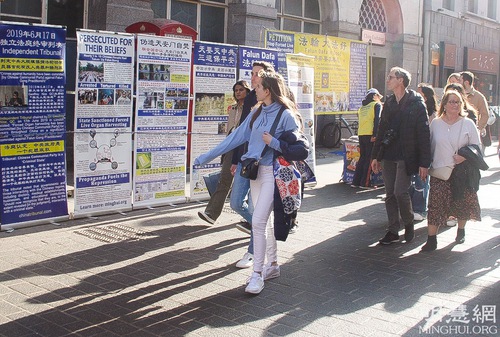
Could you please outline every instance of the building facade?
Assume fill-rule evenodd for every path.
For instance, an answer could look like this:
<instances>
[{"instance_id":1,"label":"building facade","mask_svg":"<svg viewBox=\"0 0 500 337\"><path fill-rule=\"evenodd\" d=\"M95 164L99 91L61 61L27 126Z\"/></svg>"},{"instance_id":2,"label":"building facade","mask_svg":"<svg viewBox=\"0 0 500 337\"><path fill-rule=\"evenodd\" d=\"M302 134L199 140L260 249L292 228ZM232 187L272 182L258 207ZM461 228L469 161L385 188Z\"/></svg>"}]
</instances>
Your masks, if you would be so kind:
<instances>
[{"instance_id":1,"label":"building facade","mask_svg":"<svg viewBox=\"0 0 500 337\"><path fill-rule=\"evenodd\" d=\"M370 85L385 93L385 75L392 66L401 66L411 71L413 88L420 82L430 82L436 87L443 87L450 73L467 69L473 71L478 77L478 87L493 105L498 105L498 78L500 43L500 10L496 0L355 0L348 1L328 0L95 0L2 0L0 4L0 20L58 24L66 25L68 29L68 70L72 65L72 56L76 54L75 30L79 28L123 32L127 26L139 21L147 21L157 17L175 20L194 28L198 33L198 40L264 47L264 29L278 29L336 36L350 39L366 41L370 46ZM68 86L73 84L70 72L68 72Z\"/></svg>"}]
</instances>

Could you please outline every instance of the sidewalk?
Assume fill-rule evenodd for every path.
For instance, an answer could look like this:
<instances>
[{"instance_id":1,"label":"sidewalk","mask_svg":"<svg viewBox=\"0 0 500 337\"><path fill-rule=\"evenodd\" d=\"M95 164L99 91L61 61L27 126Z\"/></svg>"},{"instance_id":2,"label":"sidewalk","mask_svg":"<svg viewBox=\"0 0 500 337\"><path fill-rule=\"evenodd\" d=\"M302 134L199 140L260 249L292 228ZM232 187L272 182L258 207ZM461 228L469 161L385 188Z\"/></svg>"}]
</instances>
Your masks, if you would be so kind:
<instances>
[{"instance_id":1,"label":"sidewalk","mask_svg":"<svg viewBox=\"0 0 500 337\"><path fill-rule=\"evenodd\" d=\"M128 214L74 220L57 226L45 225L0 233L0 337L60 336L306 336L498 336L500 293L500 211L498 198L500 194L500 163L495 153L496 145L486 149L489 171L483 173L479 194L483 220L479 223L469 223L466 228L466 243L453 245L456 228L442 228L438 237L438 251L426 254L418 253L426 238L426 222L417 223L416 238L409 244L398 243L388 246L378 246L378 241L385 233L386 216L383 200L385 189L355 190L340 182L343 159L320 148L317 154L318 186L306 191L304 203L299 215L299 231L278 245L282 276L268 281L259 297L244 293L244 283L251 270L239 270L233 266L246 250L249 237L234 228L239 216L225 211L215 225L208 226L196 216L205 204L196 203L134 211Z\"/></svg>"}]
</instances>

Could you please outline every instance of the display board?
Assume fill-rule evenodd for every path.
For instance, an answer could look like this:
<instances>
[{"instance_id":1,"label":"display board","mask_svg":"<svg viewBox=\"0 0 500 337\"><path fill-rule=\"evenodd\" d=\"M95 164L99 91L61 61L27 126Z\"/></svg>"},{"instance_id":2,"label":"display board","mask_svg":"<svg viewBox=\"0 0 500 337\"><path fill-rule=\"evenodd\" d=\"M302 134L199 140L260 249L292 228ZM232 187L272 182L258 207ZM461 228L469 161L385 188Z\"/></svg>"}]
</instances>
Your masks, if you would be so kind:
<instances>
[{"instance_id":1,"label":"display board","mask_svg":"<svg viewBox=\"0 0 500 337\"><path fill-rule=\"evenodd\" d=\"M122 211L132 209L132 103L134 72L134 36L130 34L118 34L109 32L77 31L77 46L74 142L74 174L75 178L74 205L74 216L80 216L112 211Z\"/></svg>"},{"instance_id":2,"label":"display board","mask_svg":"<svg viewBox=\"0 0 500 337\"><path fill-rule=\"evenodd\" d=\"M59 219L67 219L68 212L66 186L65 141L66 124L65 99L65 54L66 30L62 27L28 24L0 22L0 93L0 144L1 186L0 190L1 206L1 223L2 229Z\"/></svg>"},{"instance_id":3,"label":"display board","mask_svg":"<svg viewBox=\"0 0 500 337\"><path fill-rule=\"evenodd\" d=\"M185 201L186 192L187 133L190 90L190 79L192 52L192 40L179 38L147 35L137 35L137 57L135 127L134 150L135 159L134 172L134 207L142 207L181 201Z\"/></svg>"}]
</instances>

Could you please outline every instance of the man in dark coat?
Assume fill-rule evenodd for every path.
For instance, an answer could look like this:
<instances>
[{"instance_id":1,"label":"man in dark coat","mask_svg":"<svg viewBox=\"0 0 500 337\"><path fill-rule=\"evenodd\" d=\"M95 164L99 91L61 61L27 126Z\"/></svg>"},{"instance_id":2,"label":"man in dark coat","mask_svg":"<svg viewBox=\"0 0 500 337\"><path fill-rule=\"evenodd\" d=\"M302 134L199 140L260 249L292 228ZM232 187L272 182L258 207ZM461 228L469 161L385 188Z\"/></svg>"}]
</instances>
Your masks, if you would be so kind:
<instances>
[{"instance_id":1,"label":"man in dark coat","mask_svg":"<svg viewBox=\"0 0 500 337\"><path fill-rule=\"evenodd\" d=\"M387 88L394 93L386 99L382 112L379 127L372 154L372 170L376 173L382 171L386 192L385 204L389 222L387 234L378 242L385 245L399 241L400 219L402 220L405 230L404 236L407 243L414 239L414 217L410 197L408 191L411 183L410 176L418 173L423 181L427 180L428 170L431 162L430 135L428 118L423 98L415 91L407 89L411 80L411 76L409 72L399 67L393 67L386 79Z\"/></svg>"}]
</instances>

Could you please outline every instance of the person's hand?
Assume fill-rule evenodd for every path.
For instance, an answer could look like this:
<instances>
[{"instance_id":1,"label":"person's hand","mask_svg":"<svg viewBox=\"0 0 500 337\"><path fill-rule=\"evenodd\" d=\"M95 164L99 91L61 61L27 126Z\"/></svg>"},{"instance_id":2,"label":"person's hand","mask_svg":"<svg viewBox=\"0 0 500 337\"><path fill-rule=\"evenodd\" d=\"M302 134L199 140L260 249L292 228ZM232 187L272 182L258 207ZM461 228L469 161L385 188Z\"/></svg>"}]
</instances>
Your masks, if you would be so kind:
<instances>
[{"instance_id":1,"label":"person's hand","mask_svg":"<svg viewBox=\"0 0 500 337\"><path fill-rule=\"evenodd\" d=\"M457 154L455 154L453 155L454 163L458 165L459 164L460 164L466 160L466 158L464 158L464 157Z\"/></svg>"},{"instance_id":2,"label":"person's hand","mask_svg":"<svg viewBox=\"0 0 500 337\"><path fill-rule=\"evenodd\" d=\"M372 141L372 143L376 141L376 137L374 136L372 136L370 140L371 143Z\"/></svg>"},{"instance_id":3,"label":"person's hand","mask_svg":"<svg viewBox=\"0 0 500 337\"><path fill-rule=\"evenodd\" d=\"M237 165L233 164L232 163L230 170L231 174L234 176L236 172Z\"/></svg>"},{"instance_id":4,"label":"person's hand","mask_svg":"<svg viewBox=\"0 0 500 337\"><path fill-rule=\"evenodd\" d=\"M382 171L382 167L380 163L379 163L377 159L373 159L371 163L371 168L374 173L377 174Z\"/></svg>"},{"instance_id":5,"label":"person's hand","mask_svg":"<svg viewBox=\"0 0 500 337\"><path fill-rule=\"evenodd\" d=\"M273 136L266 131L263 134L262 138L264 142L268 145L270 144L273 138Z\"/></svg>"},{"instance_id":6,"label":"person's hand","mask_svg":"<svg viewBox=\"0 0 500 337\"><path fill-rule=\"evenodd\" d=\"M421 180L425 182L427 180L428 172L428 168L423 167L419 167L419 175L421 179Z\"/></svg>"}]
</instances>

